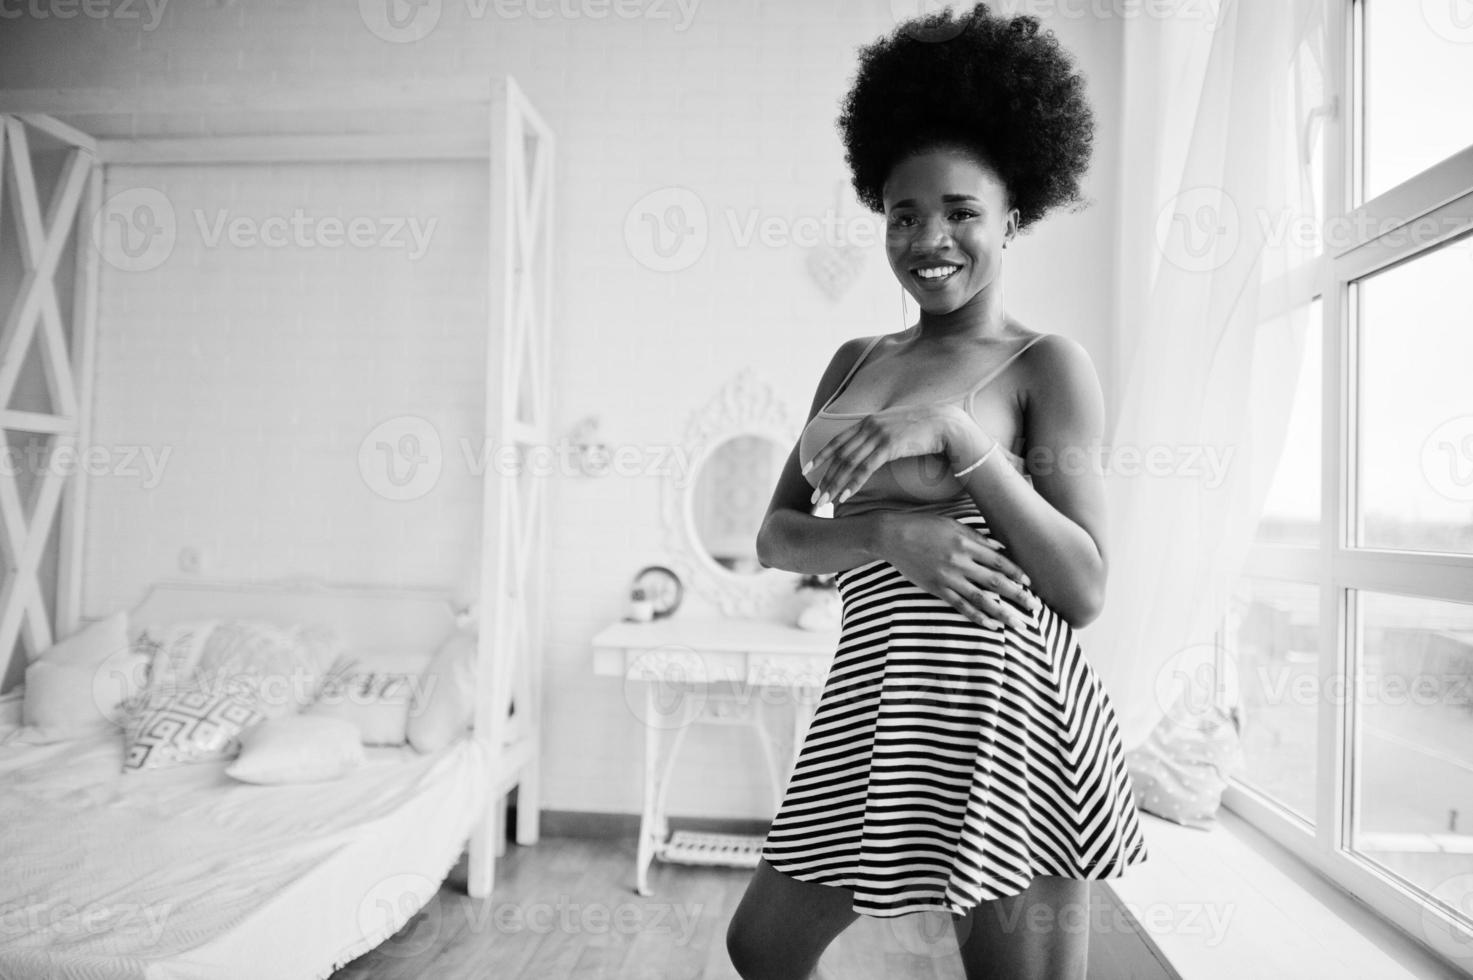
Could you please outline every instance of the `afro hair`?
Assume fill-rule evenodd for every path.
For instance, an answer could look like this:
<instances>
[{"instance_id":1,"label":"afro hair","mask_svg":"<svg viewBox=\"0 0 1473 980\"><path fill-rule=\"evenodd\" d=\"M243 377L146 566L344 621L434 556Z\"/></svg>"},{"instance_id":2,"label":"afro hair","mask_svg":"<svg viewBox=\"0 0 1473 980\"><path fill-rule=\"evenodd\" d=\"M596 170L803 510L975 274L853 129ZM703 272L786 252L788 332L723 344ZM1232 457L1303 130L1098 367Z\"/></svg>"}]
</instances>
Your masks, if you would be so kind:
<instances>
[{"instance_id":1,"label":"afro hair","mask_svg":"<svg viewBox=\"0 0 1473 980\"><path fill-rule=\"evenodd\" d=\"M883 214L883 186L894 166L912 153L941 146L961 147L993 168L1003 180L1022 231L1057 206L1076 209L1087 205L1078 185L1089 164L1095 121L1085 94L1085 82L1068 53L1034 16L995 17L982 2L970 10L957 16L949 9L909 21L860 50L860 64L838 121L857 197L869 209Z\"/></svg>"}]
</instances>

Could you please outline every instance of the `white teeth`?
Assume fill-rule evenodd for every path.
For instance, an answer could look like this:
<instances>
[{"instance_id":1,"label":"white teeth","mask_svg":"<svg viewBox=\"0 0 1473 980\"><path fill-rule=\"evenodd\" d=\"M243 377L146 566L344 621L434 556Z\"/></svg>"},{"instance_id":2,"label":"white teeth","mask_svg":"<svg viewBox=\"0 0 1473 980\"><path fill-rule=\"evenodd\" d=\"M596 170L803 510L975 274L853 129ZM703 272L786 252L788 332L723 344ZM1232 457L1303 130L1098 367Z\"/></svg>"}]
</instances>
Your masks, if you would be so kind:
<instances>
[{"instance_id":1,"label":"white teeth","mask_svg":"<svg viewBox=\"0 0 1473 980\"><path fill-rule=\"evenodd\" d=\"M917 269L917 275L924 279L938 279L947 277L957 271L958 267L951 266Z\"/></svg>"}]
</instances>

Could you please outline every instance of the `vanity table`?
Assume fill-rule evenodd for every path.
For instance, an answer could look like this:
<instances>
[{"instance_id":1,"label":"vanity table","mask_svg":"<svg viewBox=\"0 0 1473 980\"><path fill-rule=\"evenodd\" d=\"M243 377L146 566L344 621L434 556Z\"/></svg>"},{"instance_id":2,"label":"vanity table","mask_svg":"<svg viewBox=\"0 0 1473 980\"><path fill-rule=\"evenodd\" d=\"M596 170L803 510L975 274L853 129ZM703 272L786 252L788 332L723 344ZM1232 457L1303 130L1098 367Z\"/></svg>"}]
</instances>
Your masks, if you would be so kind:
<instances>
[{"instance_id":1,"label":"vanity table","mask_svg":"<svg viewBox=\"0 0 1473 980\"><path fill-rule=\"evenodd\" d=\"M668 791L686 735L697 724L745 728L754 734L761 746L776 811L837 645L838 633L810 631L768 620L678 616L649 623L615 622L593 638L595 674L625 678L625 699L644 727L643 800L636 863L636 891L649 896L648 869L653 858L679 863L756 867L762 838L744 835L679 832L671 837L666 816ZM775 731L769 716L772 709L785 704L794 705L792 728L787 732Z\"/></svg>"},{"instance_id":2,"label":"vanity table","mask_svg":"<svg viewBox=\"0 0 1473 980\"><path fill-rule=\"evenodd\" d=\"M652 860L756 867L762 840L751 836L679 832L671 838L665 813L668 791L686 735L696 724L745 729L759 740L775 813L823 686L838 642L838 622L822 632L789 626L798 574L762 566L755 552L756 537L777 479L798 433L772 388L745 369L720 389L688 422L685 439L686 468L669 470L662 482L662 516L670 570L710 611L675 608L651 623L616 621L593 637L595 673L623 678L624 703L643 726L643 801L636 864L636 891L648 896L648 870ZM794 706L792 726L771 723L775 708Z\"/></svg>"}]
</instances>

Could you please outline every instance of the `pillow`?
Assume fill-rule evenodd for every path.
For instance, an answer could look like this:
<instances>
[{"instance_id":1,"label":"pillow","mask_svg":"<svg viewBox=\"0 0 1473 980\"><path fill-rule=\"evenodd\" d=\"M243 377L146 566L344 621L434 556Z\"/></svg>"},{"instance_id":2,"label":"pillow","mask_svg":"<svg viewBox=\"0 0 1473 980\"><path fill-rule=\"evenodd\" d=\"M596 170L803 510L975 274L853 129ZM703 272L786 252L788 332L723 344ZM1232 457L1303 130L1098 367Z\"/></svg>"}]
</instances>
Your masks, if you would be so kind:
<instances>
[{"instance_id":1,"label":"pillow","mask_svg":"<svg viewBox=\"0 0 1473 980\"><path fill-rule=\"evenodd\" d=\"M122 718L124 704L138 694L146 683L148 658L129 649L126 609L92 623L49 648L26 668L21 717L30 744L60 741L114 728Z\"/></svg>"},{"instance_id":2,"label":"pillow","mask_svg":"<svg viewBox=\"0 0 1473 980\"><path fill-rule=\"evenodd\" d=\"M1177 705L1158 723L1142 745L1127 752L1125 758L1138 808L1182 825L1204 830L1211 829L1228 778L1241 761L1240 716L1237 707L1227 709L1215 704L1203 712L1189 715Z\"/></svg>"},{"instance_id":3,"label":"pillow","mask_svg":"<svg viewBox=\"0 0 1473 980\"><path fill-rule=\"evenodd\" d=\"M135 650L150 660L148 691L177 690L194 686L194 673L203 651L205 643L218 623L219 619L205 619L144 628L135 639L133 645Z\"/></svg>"},{"instance_id":4,"label":"pillow","mask_svg":"<svg viewBox=\"0 0 1473 980\"><path fill-rule=\"evenodd\" d=\"M281 627L269 622L228 618L216 624L205 640L194 670L193 686L208 688L224 687L254 700L259 711L269 719L297 712L313 700L326 665L318 662L321 657L333 657L332 634L324 628Z\"/></svg>"},{"instance_id":5,"label":"pillow","mask_svg":"<svg viewBox=\"0 0 1473 980\"><path fill-rule=\"evenodd\" d=\"M240 732L265 719L250 697L227 689L185 689L149 691L135 712L125 722L125 752L123 771L127 773L229 758L238 753Z\"/></svg>"},{"instance_id":6,"label":"pillow","mask_svg":"<svg viewBox=\"0 0 1473 980\"><path fill-rule=\"evenodd\" d=\"M421 753L432 753L444 748L470 728L474 719L477 638L474 633L456 632L440 647L423 677L410 708L406 732L408 743Z\"/></svg>"},{"instance_id":7,"label":"pillow","mask_svg":"<svg viewBox=\"0 0 1473 980\"><path fill-rule=\"evenodd\" d=\"M274 784L316 782L337 779L364 763L365 755L358 729L351 723L338 718L289 715L255 725L241 734L241 756L224 771L234 779L255 784Z\"/></svg>"},{"instance_id":8,"label":"pillow","mask_svg":"<svg viewBox=\"0 0 1473 980\"><path fill-rule=\"evenodd\" d=\"M350 722L359 730L362 744L399 746L406 744L408 714L415 692L421 684L427 657L416 660L403 654L370 653L342 656L322 682L316 700L302 713L307 716L336 718Z\"/></svg>"}]
</instances>

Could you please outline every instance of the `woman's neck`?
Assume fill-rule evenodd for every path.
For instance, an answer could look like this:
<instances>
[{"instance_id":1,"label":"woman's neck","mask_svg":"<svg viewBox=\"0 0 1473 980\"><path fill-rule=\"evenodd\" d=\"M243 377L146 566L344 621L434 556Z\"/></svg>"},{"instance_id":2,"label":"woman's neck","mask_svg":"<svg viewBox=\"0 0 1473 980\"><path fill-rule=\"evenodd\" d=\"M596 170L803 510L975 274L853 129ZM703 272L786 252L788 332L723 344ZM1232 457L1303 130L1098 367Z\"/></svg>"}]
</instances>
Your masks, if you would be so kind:
<instances>
[{"instance_id":1,"label":"woman's neck","mask_svg":"<svg viewBox=\"0 0 1473 980\"><path fill-rule=\"evenodd\" d=\"M913 340L946 345L960 342L993 341L1002 339L1007 332L1009 321L1003 307L1000 287L995 283L980 291L968 302L948 313L934 314L922 310L913 331Z\"/></svg>"}]
</instances>

